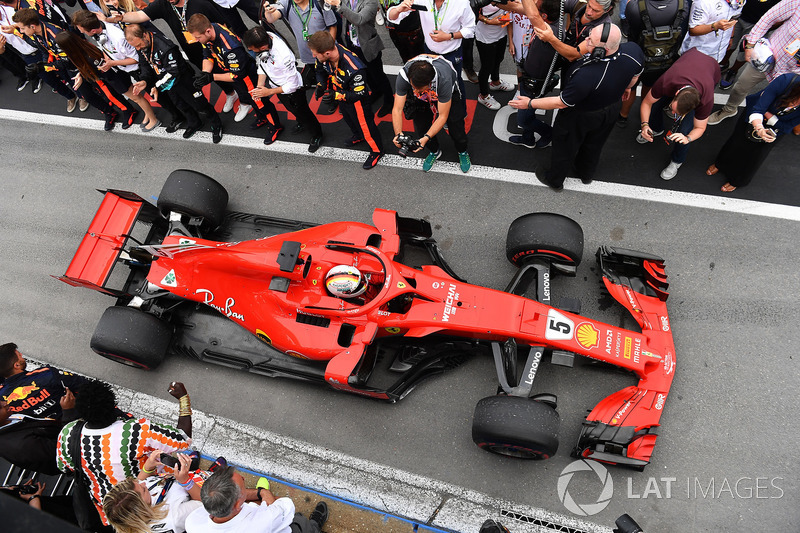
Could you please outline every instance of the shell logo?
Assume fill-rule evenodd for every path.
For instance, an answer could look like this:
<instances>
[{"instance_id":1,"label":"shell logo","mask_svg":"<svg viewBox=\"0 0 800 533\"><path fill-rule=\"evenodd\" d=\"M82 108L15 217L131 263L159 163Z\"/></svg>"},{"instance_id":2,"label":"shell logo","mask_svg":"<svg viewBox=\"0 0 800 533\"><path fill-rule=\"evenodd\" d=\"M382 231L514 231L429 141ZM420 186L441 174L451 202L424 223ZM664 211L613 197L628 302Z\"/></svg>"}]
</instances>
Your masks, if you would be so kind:
<instances>
[{"instance_id":1,"label":"shell logo","mask_svg":"<svg viewBox=\"0 0 800 533\"><path fill-rule=\"evenodd\" d=\"M599 331L591 324L585 322L578 325L576 332L576 338L581 346L587 349L596 348L599 344Z\"/></svg>"}]
</instances>

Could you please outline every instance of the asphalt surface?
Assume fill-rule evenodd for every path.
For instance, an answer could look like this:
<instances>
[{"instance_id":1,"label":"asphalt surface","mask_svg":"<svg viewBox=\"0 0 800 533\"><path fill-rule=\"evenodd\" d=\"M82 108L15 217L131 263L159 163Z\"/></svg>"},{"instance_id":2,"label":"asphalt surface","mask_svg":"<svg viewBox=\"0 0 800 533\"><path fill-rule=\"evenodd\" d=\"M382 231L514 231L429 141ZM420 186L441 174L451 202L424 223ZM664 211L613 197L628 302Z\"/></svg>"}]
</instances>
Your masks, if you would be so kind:
<instances>
[{"instance_id":1,"label":"asphalt surface","mask_svg":"<svg viewBox=\"0 0 800 533\"><path fill-rule=\"evenodd\" d=\"M795 387L799 375L794 348L799 342L797 221L665 203L595 194L591 188L556 193L539 186L383 166L366 173L353 161L289 154L153 136L135 136L92 130L0 120L0 144L4 158L0 176L0 277L4 307L0 337L41 358L164 399L168 381L184 380L197 408L359 458L474 490L508 502L508 512L517 503L569 514L557 495L559 473L573 461L569 455L585 411L609 394L636 382L634 377L582 361L573 369L545 366L537 377L537 390L558 394L562 419L560 452L547 462L525 462L493 456L476 448L470 438L472 411L478 400L493 393L497 385L491 360L479 358L422 385L397 405L388 405L291 380L270 379L176 357L149 374L95 356L87 347L97 319L114 300L91 291L73 288L49 277L63 273L101 198L95 189L118 188L154 198L170 170L188 167L214 176L229 189L231 209L315 222L351 219L369 223L374 207L396 209L401 215L429 219L450 264L470 282L502 290L515 271L503 256L507 225L520 214L543 210L567 214L583 225L587 248L577 278L554 280L554 296L580 297L585 315L614 324L630 324L619 306L609 306L602 294L592 255L597 246L608 243L658 254L666 259L671 291L669 306L677 353L677 369L652 462L643 473L610 467L615 490L607 508L589 519L607 525L627 511L649 532L706 531L794 531L800 517L795 414L800 406ZM604 154L600 180L716 195L719 185L702 172L724 140L728 121L710 129L676 179L666 184L656 176L667 156L665 147L636 145L631 128L614 133ZM751 186L735 192L733 197L798 207L796 137L784 142ZM493 117L481 107L471 137L475 164L537 171L548 156L479 136ZM18 97L6 75L0 88L4 108L64 113L61 98L46 92ZM598 479L578 473L568 488L576 502L594 503L601 491ZM224 119L228 134L251 135L245 123L234 125L229 114ZM340 126L325 126L329 145L346 130ZM80 118L100 118L91 110Z\"/></svg>"}]
</instances>

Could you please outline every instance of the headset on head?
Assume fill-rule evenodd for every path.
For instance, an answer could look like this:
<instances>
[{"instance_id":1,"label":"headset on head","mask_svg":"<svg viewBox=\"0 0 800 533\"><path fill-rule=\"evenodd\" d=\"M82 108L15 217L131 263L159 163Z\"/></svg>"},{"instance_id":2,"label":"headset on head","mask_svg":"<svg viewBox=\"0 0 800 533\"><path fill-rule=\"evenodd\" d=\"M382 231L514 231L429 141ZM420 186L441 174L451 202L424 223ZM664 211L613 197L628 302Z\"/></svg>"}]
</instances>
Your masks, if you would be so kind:
<instances>
[{"instance_id":1,"label":"headset on head","mask_svg":"<svg viewBox=\"0 0 800 533\"><path fill-rule=\"evenodd\" d=\"M600 60L605 58L606 54L606 50L605 46L596 46L590 54L590 60ZM607 42L610 34L611 24L610 22L605 22L603 25L601 34L600 45L605 45Z\"/></svg>"}]
</instances>

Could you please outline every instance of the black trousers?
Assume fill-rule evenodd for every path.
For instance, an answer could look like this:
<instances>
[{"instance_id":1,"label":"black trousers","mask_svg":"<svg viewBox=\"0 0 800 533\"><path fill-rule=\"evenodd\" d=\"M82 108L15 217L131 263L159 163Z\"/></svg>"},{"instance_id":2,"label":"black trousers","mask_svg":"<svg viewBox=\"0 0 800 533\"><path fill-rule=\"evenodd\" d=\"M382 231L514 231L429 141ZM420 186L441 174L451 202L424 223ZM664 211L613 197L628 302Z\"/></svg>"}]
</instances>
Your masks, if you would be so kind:
<instances>
[{"instance_id":1,"label":"black trousers","mask_svg":"<svg viewBox=\"0 0 800 533\"><path fill-rule=\"evenodd\" d=\"M506 36L493 43L483 43L476 40L476 45L479 55L481 63L481 67L478 74L480 94L485 96L489 94L489 80L491 76L492 81L499 81L500 77L500 66L505 56L507 45L507 37Z\"/></svg>"},{"instance_id":2,"label":"black trousers","mask_svg":"<svg viewBox=\"0 0 800 533\"><path fill-rule=\"evenodd\" d=\"M425 52L424 41L422 30L418 27L409 31L405 31L392 27L387 27L390 38L398 51L404 64L412 58Z\"/></svg>"},{"instance_id":3,"label":"black trousers","mask_svg":"<svg viewBox=\"0 0 800 533\"><path fill-rule=\"evenodd\" d=\"M0 66L4 67L15 76L20 79L26 79L25 63L18 53L11 46L7 44L4 53L0 54Z\"/></svg>"},{"instance_id":4,"label":"black trousers","mask_svg":"<svg viewBox=\"0 0 800 533\"><path fill-rule=\"evenodd\" d=\"M175 82L171 88L167 91L159 93L159 101L164 94L169 97L185 118L187 128L198 128L202 126L202 121L200 114L210 118L213 129L221 128L222 125L221 120L214 108L205 97L201 91L194 88L192 76L182 74L175 78Z\"/></svg>"},{"instance_id":5,"label":"black trousers","mask_svg":"<svg viewBox=\"0 0 800 533\"><path fill-rule=\"evenodd\" d=\"M460 96L454 93L452 99L448 118L446 123L448 128L449 134L453 141L458 152L466 152L468 147L467 135L465 131L465 115ZM428 103L413 98L410 103L413 108L413 114L412 119L417 137L423 136L430 128L434 120L434 114ZM427 142L426 148L432 152L437 152L440 146L436 135Z\"/></svg>"},{"instance_id":6,"label":"black trousers","mask_svg":"<svg viewBox=\"0 0 800 533\"><path fill-rule=\"evenodd\" d=\"M376 58L368 62L364 56L360 47L355 47L353 50L365 64L369 87L372 95L371 102L376 103L379 98L383 99L382 107L389 108L393 106L394 95L392 86L384 70L382 59L382 52L379 51Z\"/></svg>"},{"instance_id":7,"label":"black trousers","mask_svg":"<svg viewBox=\"0 0 800 533\"><path fill-rule=\"evenodd\" d=\"M374 115L368 101L360 101L349 103L342 101L339 102L339 109L342 114L345 121L348 125L355 136L363 138L369 147L371 152L384 152L383 144L380 133L374 121Z\"/></svg>"},{"instance_id":8,"label":"black trousers","mask_svg":"<svg viewBox=\"0 0 800 533\"><path fill-rule=\"evenodd\" d=\"M582 111L572 108L566 108L559 111L553 127L551 167L546 175L549 182L555 186L560 186L571 172L573 163L575 168L575 177L583 179L593 179L603 147L613 129L622 104L621 100L602 109L593 111Z\"/></svg>"},{"instance_id":9,"label":"black trousers","mask_svg":"<svg viewBox=\"0 0 800 533\"><path fill-rule=\"evenodd\" d=\"M298 88L295 92L287 94L280 92L277 96L279 100L286 108L290 112L295 116L297 122L306 127L314 138L318 137L322 135L322 129L318 120L309 107L305 92L302 88Z\"/></svg>"}]
</instances>

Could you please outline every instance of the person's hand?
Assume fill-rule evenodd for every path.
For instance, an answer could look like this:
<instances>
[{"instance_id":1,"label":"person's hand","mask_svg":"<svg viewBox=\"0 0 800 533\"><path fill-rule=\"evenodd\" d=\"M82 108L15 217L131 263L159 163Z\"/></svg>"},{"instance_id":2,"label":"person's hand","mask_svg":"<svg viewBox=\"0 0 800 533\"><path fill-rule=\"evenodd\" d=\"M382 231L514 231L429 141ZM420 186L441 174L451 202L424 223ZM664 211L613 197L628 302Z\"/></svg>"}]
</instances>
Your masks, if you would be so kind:
<instances>
[{"instance_id":1,"label":"person's hand","mask_svg":"<svg viewBox=\"0 0 800 533\"><path fill-rule=\"evenodd\" d=\"M451 40L450 32L445 32L441 30L435 30L428 35L436 42L442 42Z\"/></svg>"},{"instance_id":2,"label":"person's hand","mask_svg":"<svg viewBox=\"0 0 800 533\"><path fill-rule=\"evenodd\" d=\"M37 480L36 485L38 490L32 495L31 494L31 498L34 496L41 496L43 493L45 489L45 484L42 482L38 482Z\"/></svg>"},{"instance_id":3,"label":"person's hand","mask_svg":"<svg viewBox=\"0 0 800 533\"><path fill-rule=\"evenodd\" d=\"M681 144L687 144L691 141L689 139L686 135L679 133L673 133L667 137L670 141L675 142Z\"/></svg>"},{"instance_id":4,"label":"person's hand","mask_svg":"<svg viewBox=\"0 0 800 533\"><path fill-rule=\"evenodd\" d=\"M194 78L193 84L194 88L200 90L207 85L208 85L213 81L213 77L211 73L203 71Z\"/></svg>"},{"instance_id":5,"label":"person's hand","mask_svg":"<svg viewBox=\"0 0 800 533\"><path fill-rule=\"evenodd\" d=\"M187 483L190 477L190 472L191 458L187 454L181 453L176 454L178 462L172 469L175 478L178 483L183 484Z\"/></svg>"},{"instance_id":6,"label":"person's hand","mask_svg":"<svg viewBox=\"0 0 800 533\"><path fill-rule=\"evenodd\" d=\"M338 8L341 4L340 0L325 0L325 4L326 3L332 7L334 8Z\"/></svg>"},{"instance_id":7,"label":"person's hand","mask_svg":"<svg viewBox=\"0 0 800 533\"><path fill-rule=\"evenodd\" d=\"M184 396L188 394L186 388L182 382L177 382L173 381L170 385L168 390L169 394L173 396L174 398L179 399Z\"/></svg>"},{"instance_id":8,"label":"person's hand","mask_svg":"<svg viewBox=\"0 0 800 533\"><path fill-rule=\"evenodd\" d=\"M624 92L622 98L623 101L628 101L631 97L632 92L631 88L627 88Z\"/></svg>"},{"instance_id":9,"label":"person's hand","mask_svg":"<svg viewBox=\"0 0 800 533\"><path fill-rule=\"evenodd\" d=\"M270 3L269 0L264 1L264 13L270 13L270 14L274 13L278 10L277 9L276 5Z\"/></svg>"},{"instance_id":10,"label":"person's hand","mask_svg":"<svg viewBox=\"0 0 800 533\"><path fill-rule=\"evenodd\" d=\"M132 85L133 89L133 93L131 93L135 96L139 95L146 87L146 82L142 80L140 81L134 82Z\"/></svg>"},{"instance_id":11,"label":"person's hand","mask_svg":"<svg viewBox=\"0 0 800 533\"><path fill-rule=\"evenodd\" d=\"M763 140L767 143L771 143L775 141L777 137L774 131L770 128L762 128L756 131L757 135Z\"/></svg>"},{"instance_id":12,"label":"person's hand","mask_svg":"<svg viewBox=\"0 0 800 533\"><path fill-rule=\"evenodd\" d=\"M753 48L745 48L745 61L747 62L751 62L753 58L754 50ZM745 42L747 43L746 39Z\"/></svg>"},{"instance_id":13,"label":"person's hand","mask_svg":"<svg viewBox=\"0 0 800 533\"><path fill-rule=\"evenodd\" d=\"M326 85L322 83L317 83L315 91L314 96L317 100L321 99L324 95L326 90Z\"/></svg>"},{"instance_id":14,"label":"person's hand","mask_svg":"<svg viewBox=\"0 0 800 533\"><path fill-rule=\"evenodd\" d=\"M62 409L63 410L73 409L75 406L75 396L69 388L65 388L65 393L61 398L59 402Z\"/></svg>"},{"instance_id":15,"label":"person's hand","mask_svg":"<svg viewBox=\"0 0 800 533\"><path fill-rule=\"evenodd\" d=\"M548 43L552 43L556 38L551 28L549 26L542 28L535 26L533 28L536 36L544 42Z\"/></svg>"},{"instance_id":16,"label":"person's hand","mask_svg":"<svg viewBox=\"0 0 800 533\"><path fill-rule=\"evenodd\" d=\"M122 21L124 15L120 14L115 14L107 16L105 21L111 23L116 24Z\"/></svg>"},{"instance_id":17,"label":"person's hand","mask_svg":"<svg viewBox=\"0 0 800 533\"><path fill-rule=\"evenodd\" d=\"M732 20L722 19L711 25L718 31L726 31L731 28L736 24L736 20Z\"/></svg>"},{"instance_id":18,"label":"person's hand","mask_svg":"<svg viewBox=\"0 0 800 533\"><path fill-rule=\"evenodd\" d=\"M0 54L6 53L5 52L6 39L4 36L0 35Z\"/></svg>"},{"instance_id":19,"label":"person's hand","mask_svg":"<svg viewBox=\"0 0 800 533\"><path fill-rule=\"evenodd\" d=\"M524 96L520 95L510 101L508 105L518 110L527 109L531 100L531 98Z\"/></svg>"},{"instance_id":20,"label":"person's hand","mask_svg":"<svg viewBox=\"0 0 800 533\"><path fill-rule=\"evenodd\" d=\"M1 26L0 27L0 32L9 34L13 34L15 29L15 25L3 25Z\"/></svg>"},{"instance_id":21,"label":"person's hand","mask_svg":"<svg viewBox=\"0 0 800 533\"><path fill-rule=\"evenodd\" d=\"M74 90L78 90L82 84L83 83L83 79L80 73L78 73L71 79L73 80L73 84L72 89Z\"/></svg>"},{"instance_id":22,"label":"person's hand","mask_svg":"<svg viewBox=\"0 0 800 533\"><path fill-rule=\"evenodd\" d=\"M162 452L159 450L154 450L149 453L148 457L142 467L144 471L153 472L157 469L158 465L162 464L160 459Z\"/></svg>"},{"instance_id":23,"label":"person's hand","mask_svg":"<svg viewBox=\"0 0 800 533\"><path fill-rule=\"evenodd\" d=\"M492 18L488 17L483 17L482 23L489 25L500 25L504 22L500 20L500 17L496 17Z\"/></svg>"},{"instance_id":24,"label":"person's hand","mask_svg":"<svg viewBox=\"0 0 800 533\"><path fill-rule=\"evenodd\" d=\"M515 53L515 48L514 44L510 39L509 41L508 48L509 54L513 57Z\"/></svg>"},{"instance_id":25,"label":"person's hand","mask_svg":"<svg viewBox=\"0 0 800 533\"><path fill-rule=\"evenodd\" d=\"M402 2L396 6L393 6L399 13L411 11L414 3L414 0L403 0L403 2Z\"/></svg>"},{"instance_id":26,"label":"person's hand","mask_svg":"<svg viewBox=\"0 0 800 533\"><path fill-rule=\"evenodd\" d=\"M416 153L422 150L429 141L429 137L425 136L424 136L417 140L419 144L416 148L412 150L412 153Z\"/></svg>"},{"instance_id":27,"label":"person's hand","mask_svg":"<svg viewBox=\"0 0 800 533\"><path fill-rule=\"evenodd\" d=\"M400 135L403 135L403 132L402 132L395 134L395 135L392 140L393 144L398 148L402 147L401 146L401 144L397 140Z\"/></svg>"},{"instance_id":28,"label":"person's hand","mask_svg":"<svg viewBox=\"0 0 800 533\"><path fill-rule=\"evenodd\" d=\"M115 67L115 62L111 60L107 59L105 59L98 67L98 69L102 72L108 72L114 65Z\"/></svg>"},{"instance_id":29,"label":"person's hand","mask_svg":"<svg viewBox=\"0 0 800 533\"><path fill-rule=\"evenodd\" d=\"M265 87L256 87L249 92L253 98L269 98L272 94L272 90Z\"/></svg>"},{"instance_id":30,"label":"person's hand","mask_svg":"<svg viewBox=\"0 0 800 533\"><path fill-rule=\"evenodd\" d=\"M156 88L152 88L150 92L151 99L155 102L157 102L159 94L157 89Z\"/></svg>"},{"instance_id":31,"label":"person's hand","mask_svg":"<svg viewBox=\"0 0 800 533\"><path fill-rule=\"evenodd\" d=\"M643 138L648 142L653 142L653 132L649 125L647 124L643 124L640 132Z\"/></svg>"}]
</instances>

